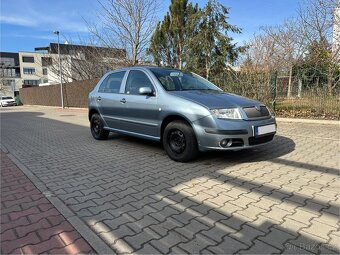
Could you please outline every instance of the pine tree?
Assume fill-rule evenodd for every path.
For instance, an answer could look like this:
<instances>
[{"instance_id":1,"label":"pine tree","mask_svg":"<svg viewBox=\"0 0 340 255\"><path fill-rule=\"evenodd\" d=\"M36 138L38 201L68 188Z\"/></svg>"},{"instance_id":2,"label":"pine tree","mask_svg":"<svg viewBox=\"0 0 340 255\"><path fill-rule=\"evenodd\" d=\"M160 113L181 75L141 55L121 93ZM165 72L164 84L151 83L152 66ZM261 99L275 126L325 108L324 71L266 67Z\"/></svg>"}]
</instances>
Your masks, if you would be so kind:
<instances>
[{"instance_id":1,"label":"pine tree","mask_svg":"<svg viewBox=\"0 0 340 255\"><path fill-rule=\"evenodd\" d=\"M236 26L232 25L227 22L229 10L228 8L214 0L209 0L206 6L198 11L192 18L198 23L195 26L197 30L190 42L187 53L188 55L188 69L191 69L199 73L207 78L209 78L211 74L216 74L222 71L226 67L226 63L232 63L238 58L238 53L243 49L232 43L233 38L228 35L229 32L238 33L242 31ZM195 19L198 15L199 19Z\"/></svg>"},{"instance_id":2,"label":"pine tree","mask_svg":"<svg viewBox=\"0 0 340 255\"><path fill-rule=\"evenodd\" d=\"M156 63L181 69L184 68L189 71L193 71L208 78L212 74L216 74L223 71L227 63L231 63L236 60L241 49L232 43L233 38L228 35L229 32L240 33L240 29L238 27L231 25L227 22L229 9L215 0L209 0L206 6L201 10L196 3L194 6L186 0L172 0L167 14L164 18L162 22L158 23L157 27L151 39L149 53L153 56Z\"/></svg>"},{"instance_id":3,"label":"pine tree","mask_svg":"<svg viewBox=\"0 0 340 255\"><path fill-rule=\"evenodd\" d=\"M189 15L195 8L185 0L172 0L167 14L164 18L162 22L158 23L158 24L154 33L152 36L149 51L149 53L153 56L156 63L175 67L182 69L185 61L185 51L187 44L188 39L187 30L187 26Z\"/></svg>"}]
</instances>

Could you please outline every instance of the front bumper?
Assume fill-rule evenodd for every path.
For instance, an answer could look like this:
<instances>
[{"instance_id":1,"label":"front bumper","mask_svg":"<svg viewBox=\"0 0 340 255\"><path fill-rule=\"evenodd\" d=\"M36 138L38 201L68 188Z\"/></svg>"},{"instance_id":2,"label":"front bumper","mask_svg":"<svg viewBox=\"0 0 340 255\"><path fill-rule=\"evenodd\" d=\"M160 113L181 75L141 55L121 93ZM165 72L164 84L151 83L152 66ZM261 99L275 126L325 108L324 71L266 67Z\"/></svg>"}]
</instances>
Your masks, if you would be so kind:
<instances>
[{"instance_id":1,"label":"front bumper","mask_svg":"<svg viewBox=\"0 0 340 255\"><path fill-rule=\"evenodd\" d=\"M193 127L196 134L198 145L200 151L217 150L238 150L256 147L272 141L274 137L275 132L259 136L255 136L254 127L272 124L276 124L275 118L271 117L266 119L256 120L228 120L214 119L210 116L193 123ZM229 141L228 146L222 146L221 143L224 140Z\"/></svg>"},{"instance_id":2,"label":"front bumper","mask_svg":"<svg viewBox=\"0 0 340 255\"><path fill-rule=\"evenodd\" d=\"M15 102L4 102L3 101L2 106L15 106L18 104Z\"/></svg>"}]
</instances>

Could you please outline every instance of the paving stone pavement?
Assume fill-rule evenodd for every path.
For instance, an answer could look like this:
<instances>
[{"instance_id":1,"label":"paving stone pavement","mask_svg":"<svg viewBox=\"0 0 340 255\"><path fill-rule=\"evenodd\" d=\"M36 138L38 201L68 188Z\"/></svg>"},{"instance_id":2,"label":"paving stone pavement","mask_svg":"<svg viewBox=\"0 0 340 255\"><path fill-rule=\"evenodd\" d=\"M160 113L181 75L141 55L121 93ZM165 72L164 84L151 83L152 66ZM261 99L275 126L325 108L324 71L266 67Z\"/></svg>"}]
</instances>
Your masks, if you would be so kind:
<instances>
[{"instance_id":1,"label":"paving stone pavement","mask_svg":"<svg viewBox=\"0 0 340 255\"><path fill-rule=\"evenodd\" d=\"M1 228L1 246L0 250L1 254L38 254L42 253L57 254L76 254L95 253L91 247L72 226L46 198L21 171L7 156L5 153L1 152Z\"/></svg>"},{"instance_id":2,"label":"paving stone pavement","mask_svg":"<svg viewBox=\"0 0 340 255\"><path fill-rule=\"evenodd\" d=\"M339 212L340 204L339 162L340 150L340 125L279 122L277 138L271 143L252 150L233 152L213 152L201 154L199 159L190 163L176 163L167 157L160 144L114 134L106 141L96 141L91 136L86 112L79 110L66 110L42 107L15 107L3 109L1 115L1 144L44 183L51 193L63 201L69 208L116 252L120 254L146 254L165 253L180 254L191 253L209 254L304 253L338 254L340 250Z\"/></svg>"}]
</instances>

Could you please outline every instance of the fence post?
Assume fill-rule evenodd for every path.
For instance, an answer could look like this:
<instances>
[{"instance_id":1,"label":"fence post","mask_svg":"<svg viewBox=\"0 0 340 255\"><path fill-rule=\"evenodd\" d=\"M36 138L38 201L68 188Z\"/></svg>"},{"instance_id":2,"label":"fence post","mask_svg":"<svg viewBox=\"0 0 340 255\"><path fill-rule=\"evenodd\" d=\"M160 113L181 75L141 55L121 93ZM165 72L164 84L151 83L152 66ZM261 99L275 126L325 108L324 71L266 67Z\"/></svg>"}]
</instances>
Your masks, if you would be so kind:
<instances>
[{"instance_id":1,"label":"fence post","mask_svg":"<svg viewBox=\"0 0 340 255\"><path fill-rule=\"evenodd\" d=\"M273 100L272 104L274 112L275 116L276 114L276 106L277 90L277 71L276 71L272 73L271 79L271 83L273 94L272 92Z\"/></svg>"}]
</instances>

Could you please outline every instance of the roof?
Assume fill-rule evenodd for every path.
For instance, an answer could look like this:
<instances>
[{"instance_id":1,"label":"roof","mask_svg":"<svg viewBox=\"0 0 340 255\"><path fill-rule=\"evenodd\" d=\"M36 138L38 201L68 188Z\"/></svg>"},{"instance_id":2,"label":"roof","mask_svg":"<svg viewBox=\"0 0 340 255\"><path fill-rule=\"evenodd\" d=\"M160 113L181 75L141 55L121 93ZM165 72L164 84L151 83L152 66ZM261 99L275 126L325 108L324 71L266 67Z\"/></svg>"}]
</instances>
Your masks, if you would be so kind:
<instances>
[{"instance_id":1,"label":"roof","mask_svg":"<svg viewBox=\"0 0 340 255\"><path fill-rule=\"evenodd\" d=\"M90 53L99 53L105 55L121 55L125 57L126 53L125 49L114 48L86 45L68 44L64 44L60 43L59 45L60 49L60 54L74 54L77 52L85 52L83 51ZM58 43L50 43L48 47L36 47L35 50L38 51L46 51L51 54L57 54L58 52Z\"/></svg>"}]
</instances>

